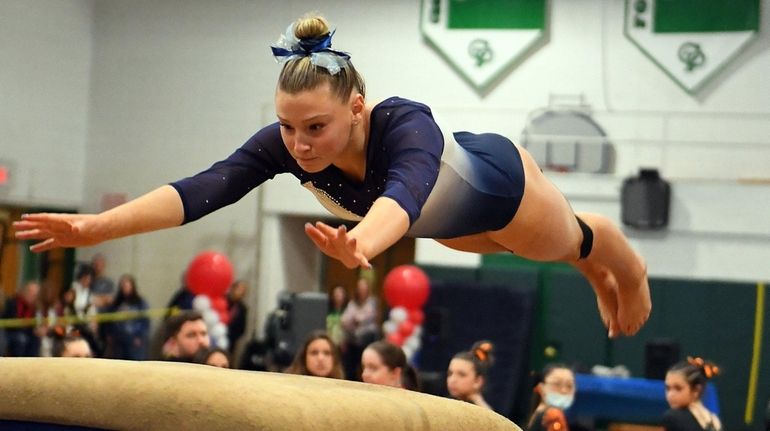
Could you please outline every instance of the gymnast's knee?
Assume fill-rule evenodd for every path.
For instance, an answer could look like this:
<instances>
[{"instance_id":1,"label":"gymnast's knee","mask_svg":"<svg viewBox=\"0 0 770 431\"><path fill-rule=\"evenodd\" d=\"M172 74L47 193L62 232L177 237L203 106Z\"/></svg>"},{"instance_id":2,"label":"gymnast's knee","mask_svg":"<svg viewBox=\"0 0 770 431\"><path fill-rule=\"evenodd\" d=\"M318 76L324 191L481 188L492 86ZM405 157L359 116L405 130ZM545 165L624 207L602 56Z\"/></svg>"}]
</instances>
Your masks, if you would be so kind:
<instances>
[{"instance_id":1,"label":"gymnast's knee","mask_svg":"<svg viewBox=\"0 0 770 431\"><path fill-rule=\"evenodd\" d=\"M580 218L576 216L577 221L579 225L583 235L582 241L580 245L579 256L579 260L587 258L591 252L593 245L593 232L591 228Z\"/></svg>"}]
</instances>

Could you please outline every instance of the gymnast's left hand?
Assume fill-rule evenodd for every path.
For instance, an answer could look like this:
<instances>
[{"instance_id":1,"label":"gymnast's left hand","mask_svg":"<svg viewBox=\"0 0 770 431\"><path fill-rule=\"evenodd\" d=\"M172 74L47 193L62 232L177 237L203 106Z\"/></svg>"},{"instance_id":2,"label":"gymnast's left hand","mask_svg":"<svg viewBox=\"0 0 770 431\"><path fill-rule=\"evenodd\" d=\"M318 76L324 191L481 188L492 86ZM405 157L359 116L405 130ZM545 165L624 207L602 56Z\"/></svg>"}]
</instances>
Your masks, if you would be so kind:
<instances>
[{"instance_id":1,"label":"gymnast's left hand","mask_svg":"<svg viewBox=\"0 0 770 431\"><path fill-rule=\"evenodd\" d=\"M347 268L352 269L357 267L370 268L372 267L359 245L357 239L351 236L344 225L334 228L322 222L316 222L315 225L308 223L305 224L305 232L320 250L325 254L342 262Z\"/></svg>"}]
</instances>

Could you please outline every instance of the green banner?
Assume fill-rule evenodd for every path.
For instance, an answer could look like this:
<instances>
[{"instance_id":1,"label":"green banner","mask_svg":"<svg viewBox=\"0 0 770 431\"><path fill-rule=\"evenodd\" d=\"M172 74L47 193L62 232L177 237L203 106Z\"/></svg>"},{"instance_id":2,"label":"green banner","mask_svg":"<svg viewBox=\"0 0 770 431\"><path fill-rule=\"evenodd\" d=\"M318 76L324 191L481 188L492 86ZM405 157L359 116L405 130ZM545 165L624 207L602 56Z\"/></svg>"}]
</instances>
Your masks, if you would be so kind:
<instances>
[{"instance_id":1,"label":"green banner","mask_svg":"<svg viewBox=\"0 0 770 431\"><path fill-rule=\"evenodd\" d=\"M545 25L545 0L449 0L448 29L543 29Z\"/></svg>"},{"instance_id":2,"label":"green banner","mask_svg":"<svg viewBox=\"0 0 770 431\"><path fill-rule=\"evenodd\" d=\"M760 0L657 0L654 5L654 33L682 33L755 31L759 30Z\"/></svg>"}]
</instances>

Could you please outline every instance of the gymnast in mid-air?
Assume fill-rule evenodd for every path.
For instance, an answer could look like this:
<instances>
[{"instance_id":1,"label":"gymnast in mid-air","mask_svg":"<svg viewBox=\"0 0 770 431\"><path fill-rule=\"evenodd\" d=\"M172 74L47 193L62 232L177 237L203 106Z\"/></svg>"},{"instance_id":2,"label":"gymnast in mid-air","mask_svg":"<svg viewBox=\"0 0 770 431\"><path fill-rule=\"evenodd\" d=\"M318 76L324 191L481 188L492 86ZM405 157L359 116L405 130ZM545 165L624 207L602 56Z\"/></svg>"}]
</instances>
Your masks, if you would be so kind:
<instances>
[{"instance_id":1,"label":"gymnast in mid-air","mask_svg":"<svg viewBox=\"0 0 770 431\"><path fill-rule=\"evenodd\" d=\"M436 121L429 106L395 96L376 103L366 103L364 81L352 64L348 53L331 49L332 31L323 16L307 15L292 23L271 50L282 66L274 99L278 121L261 129L231 155L198 174L158 188L123 205L98 214L26 214L14 224L17 239L37 240L30 250L39 252L58 247L92 246L107 240L187 224L234 202L279 173L292 173L334 216L357 223L351 230L319 222L304 225L306 233L320 250L350 268L369 266L369 260L405 236L432 238L453 249L479 253L510 252L530 260L568 262L585 276L596 293L600 316L611 337L636 334L648 318L651 305L645 262L631 247L621 230L603 215L574 212L561 192L546 178L527 151L500 135L457 132Z\"/></svg>"}]
</instances>

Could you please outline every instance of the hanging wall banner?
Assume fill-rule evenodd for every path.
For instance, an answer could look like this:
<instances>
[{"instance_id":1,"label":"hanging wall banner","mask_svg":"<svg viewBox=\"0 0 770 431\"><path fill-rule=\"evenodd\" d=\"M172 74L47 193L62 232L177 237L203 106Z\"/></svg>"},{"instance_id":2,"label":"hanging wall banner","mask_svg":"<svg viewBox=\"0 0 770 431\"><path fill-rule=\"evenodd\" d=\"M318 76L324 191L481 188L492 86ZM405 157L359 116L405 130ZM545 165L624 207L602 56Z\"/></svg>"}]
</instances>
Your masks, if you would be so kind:
<instances>
[{"instance_id":1,"label":"hanging wall banner","mask_svg":"<svg viewBox=\"0 0 770 431\"><path fill-rule=\"evenodd\" d=\"M688 93L696 93L756 37L759 29L760 0L626 0L625 23L625 35L646 55Z\"/></svg>"},{"instance_id":2,"label":"hanging wall banner","mask_svg":"<svg viewBox=\"0 0 770 431\"><path fill-rule=\"evenodd\" d=\"M479 91L487 89L494 80L521 60L539 44L546 36L547 13L547 0L422 0L420 25L422 34L459 73Z\"/></svg>"}]
</instances>

